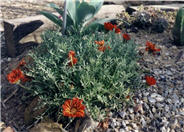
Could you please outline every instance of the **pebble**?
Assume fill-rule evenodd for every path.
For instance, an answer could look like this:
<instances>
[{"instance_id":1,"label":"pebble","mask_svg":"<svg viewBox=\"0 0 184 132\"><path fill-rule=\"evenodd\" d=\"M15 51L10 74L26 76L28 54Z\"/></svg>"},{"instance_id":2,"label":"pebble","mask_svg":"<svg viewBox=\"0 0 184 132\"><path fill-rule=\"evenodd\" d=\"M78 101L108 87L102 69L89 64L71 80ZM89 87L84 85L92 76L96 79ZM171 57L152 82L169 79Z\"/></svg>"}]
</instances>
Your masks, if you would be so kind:
<instances>
[{"instance_id":1,"label":"pebble","mask_svg":"<svg viewBox=\"0 0 184 132\"><path fill-rule=\"evenodd\" d=\"M121 118L125 118L126 112L122 111L120 112L119 113L119 114Z\"/></svg>"},{"instance_id":2,"label":"pebble","mask_svg":"<svg viewBox=\"0 0 184 132\"><path fill-rule=\"evenodd\" d=\"M131 115L134 111L133 108L130 108L128 109L130 113Z\"/></svg>"},{"instance_id":3,"label":"pebble","mask_svg":"<svg viewBox=\"0 0 184 132\"><path fill-rule=\"evenodd\" d=\"M148 97L149 102L155 104L156 100L154 98L150 97Z\"/></svg>"},{"instance_id":4,"label":"pebble","mask_svg":"<svg viewBox=\"0 0 184 132\"><path fill-rule=\"evenodd\" d=\"M153 107L152 110L153 113L157 112L156 111L155 107Z\"/></svg>"},{"instance_id":5,"label":"pebble","mask_svg":"<svg viewBox=\"0 0 184 132\"><path fill-rule=\"evenodd\" d=\"M142 116L140 121L143 127L145 127L146 126L146 122L144 118Z\"/></svg>"},{"instance_id":6,"label":"pebble","mask_svg":"<svg viewBox=\"0 0 184 132\"><path fill-rule=\"evenodd\" d=\"M122 128L118 131L121 132L127 132Z\"/></svg>"},{"instance_id":7,"label":"pebble","mask_svg":"<svg viewBox=\"0 0 184 132\"><path fill-rule=\"evenodd\" d=\"M168 112L169 110L169 106L167 104L165 107L165 111Z\"/></svg>"},{"instance_id":8,"label":"pebble","mask_svg":"<svg viewBox=\"0 0 184 132\"><path fill-rule=\"evenodd\" d=\"M153 98L158 102L162 102L164 99L165 98L160 95L156 93L153 93L153 95L152 93L150 97Z\"/></svg>"},{"instance_id":9,"label":"pebble","mask_svg":"<svg viewBox=\"0 0 184 132\"><path fill-rule=\"evenodd\" d=\"M174 75L173 74L171 71L167 71L166 74L170 76Z\"/></svg>"},{"instance_id":10,"label":"pebble","mask_svg":"<svg viewBox=\"0 0 184 132\"><path fill-rule=\"evenodd\" d=\"M110 125L113 129L114 128L117 126L117 123L115 119L112 119L112 123L111 121Z\"/></svg>"},{"instance_id":11,"label":"pebble","mask_svg":"<svg viewBox=\"0 0 184 132\"><path fill-rule=\"evenodd\" d=\"M123 121L122 120L121 125L124 129L126 127L126 123Z\"/></svg>"},{"instance_id":12,"label":"pebble","mask_svg":"<svg viewBox=\"0 0 184 132\"><path fill-rule=\"evenodd\" d=\"M143 96L147 97L149 94L149 92L145 92L144 91Z\"/></svg>"},{"instance_id":13,"label":"pebble","mask_svg":"<svg viewBox=\"0 0 184 132\"><path fill-rule=\"evenodd\" d=\"M164 107L164 104L158 103L156 103L156 106L159 108L157 109L162 108Z\"/></svg>"},{"instance_id":14,"label":"pebble","mask_svg":"<svg viewBox=\"0 0 184 132\"><path fill-rule=\"evenodd\" d=\"M165 101L168 102L170 104L172 104L172 100L169 98Z\"/></svg>"}]
</instances>

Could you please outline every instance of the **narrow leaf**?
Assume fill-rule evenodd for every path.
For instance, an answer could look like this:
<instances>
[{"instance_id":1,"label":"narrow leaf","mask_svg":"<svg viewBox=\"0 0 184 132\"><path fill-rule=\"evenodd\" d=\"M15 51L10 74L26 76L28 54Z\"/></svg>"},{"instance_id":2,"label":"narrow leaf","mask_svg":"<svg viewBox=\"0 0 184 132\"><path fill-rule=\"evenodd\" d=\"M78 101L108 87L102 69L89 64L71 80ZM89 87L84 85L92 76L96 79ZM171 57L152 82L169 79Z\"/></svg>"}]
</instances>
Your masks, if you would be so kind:
<instances>
[{"instance_id":1,"label":"narrow leaf","mask_svg":"<svg viewBox=\"0 0 184 132\"><path fill-rule=\"evenodd\" d=\"M40 14L44 15L46 17L53 22L59 26L62 27L62 20L60 19L55 15L45 11L40 11Z\"/></svg>"}]
</instances>

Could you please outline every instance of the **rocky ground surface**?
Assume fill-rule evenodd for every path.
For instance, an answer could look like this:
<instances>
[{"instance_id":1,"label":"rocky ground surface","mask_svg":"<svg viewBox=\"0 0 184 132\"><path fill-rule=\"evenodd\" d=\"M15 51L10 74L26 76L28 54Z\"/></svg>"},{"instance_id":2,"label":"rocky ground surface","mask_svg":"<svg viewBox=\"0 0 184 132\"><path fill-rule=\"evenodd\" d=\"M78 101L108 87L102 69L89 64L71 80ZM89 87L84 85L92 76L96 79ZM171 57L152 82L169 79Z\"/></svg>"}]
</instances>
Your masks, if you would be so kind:
<instances>
[{"instance_id":1,"label":"rocky ground surface","mask_svg":"<svg viewBox=\"0 0 184 132\"><path fill-rule=\"evenodd\" d=\"M148 34L144 32L140 32L136 34L131 34L132 38L135 38L136 43L140 46L140 49L144 54L141 62L139 62L142 68L151 72L149 73L156 78L157 82L155 86L152 86L145 89L142 89L136 92L133 98L135 101L135 105L132 107L123 108L122 111L113 113L110 119L110 128L107 129L108 132L113 131L128 132L132 131L133 132L137 132L141 131L150 132L183 132L184 130L184 95L183 97L184 91L184 47L178 47L174 46L169 38L169 33L155 34ZM153 55L146 53L145 48L145 43L147 40L152 42L156 44L156 47L161 48L160 55Z\"/></svg>"},{"instance_id":2,"label":"rocky ground surface","mask_svg":"<svg viewBox=\"0 0 184 132\"><path fill-rule=\"evenodd\" d=\"M117 111L110 114L109 121L106 125L107 125L106 132L142 132L140 131L149 132L184 132L184 67L184 47L175 46L172 41L171 30L167 30L162 33L147 33L149 32L144 30L140 30L136 33L129 33L131 38L135 39L135 41L138 46L142 56L142 58L139 62L140 66L146 71L148 71L143 74L148 74L148 73L156 78L157 82L155 86L150 86L146 88L138 90L133 96L134 104L133 106L129 106L125 105L121 111ZM1 98L1 118L4 123L8 126L10 126L19 132L27 132L30 126L24 124L24 111L30 102L24 98L29 95L25 90L15 85L9 84L6 78L7 73L17 66L18 62L28 53L25 50L23 53L15 58L8 58L5 54L1 55ZM149 54L145 51L145 44L147 40L155 44L159 48L161 49L160 54L155 55ZM4 46L3 31L0 35L1 40L2 38L1 45L2 46L1 50L6 50ZM14 14L7 17L8 18L15 18ZM101 131L101 128L96 128L95 131ZM22 13L20 12L16 14L18 18L18 15ZM15 4L10 5L15 7ZM33 14L26 14L27 16ZM4 16L8 16L6 13ZM23 4L26 2L21 2ZM4 7L5 10L5 4Z\"/></svg>"}]
</instances>

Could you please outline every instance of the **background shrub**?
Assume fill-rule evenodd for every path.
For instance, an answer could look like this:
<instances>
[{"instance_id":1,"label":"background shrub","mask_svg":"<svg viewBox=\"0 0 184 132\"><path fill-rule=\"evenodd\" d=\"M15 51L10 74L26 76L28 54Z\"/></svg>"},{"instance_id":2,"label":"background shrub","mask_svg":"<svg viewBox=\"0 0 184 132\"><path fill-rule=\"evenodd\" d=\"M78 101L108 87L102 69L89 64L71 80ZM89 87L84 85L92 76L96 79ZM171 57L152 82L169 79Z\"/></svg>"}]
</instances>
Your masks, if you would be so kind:
<instances>
[{"instance_id":1,"label":"background shrub","mask_svg":"<svg viewBox=\"0 0 184 132\"><path fill-rule=\"evenodd\" d=\"M33 50L30 54L34 61L33 63L29 65L29 72L26 74L34 78L28 85L34 90L34 94L40 97L42 101L42 104L47 106L48 110L46 114L54 114L59 119L62 111L61 107L65 100L70 99L77 97L84 100L84 103L87 109L90 113L93 119L101 119L98 117L103 117L103 116L107 110L117 110L121 108L126 96L130 94L129 91L134 90L140 87L140 70L137 64L137 60L138 58L137 54L136 47L133 40L125 42L120 34L116 34L113 32L108 32L107 34L99 33L90 34L80 37L76 35L65 37L67 36L62 36L59 32L55 31L47 31L42 37L44 42L38 47ZM78 62L73 67L69 67L68 64L69 63L68 54L70 50L75 51ZM95 42L95 40L98 41L104 40L106 46L110 46L111 49L107 49L103 52L98 50L98 46Z\"/></svg>"}]
</instances>

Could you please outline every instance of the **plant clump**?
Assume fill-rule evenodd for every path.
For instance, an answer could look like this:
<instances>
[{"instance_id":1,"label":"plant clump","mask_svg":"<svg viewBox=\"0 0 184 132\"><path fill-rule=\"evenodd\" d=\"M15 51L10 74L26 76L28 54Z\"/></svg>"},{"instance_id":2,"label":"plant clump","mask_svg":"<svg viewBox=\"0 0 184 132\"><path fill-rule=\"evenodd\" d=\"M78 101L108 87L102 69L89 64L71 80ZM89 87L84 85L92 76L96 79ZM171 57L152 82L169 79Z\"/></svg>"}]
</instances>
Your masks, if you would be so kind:
<instances>
[{"instance_id":1,"label":"plant clump","mask_svg":"<svg viewBox=\"0 0 184 132\"><path fill-rule=\"evenodd\" d=\"M85 105L85 110L89 112L93 119L97 120L103 118L109 110L116 110L121 109L123 103L131 93L130 92L141 87L140 69L137 63L138 56L137 53L136 46L133 40L127 39L126 41L117 34L114 29L106 34L97 32L80 37L76 35L68 36L69 37L63 36L57 31L48 31L42 36L43 42L41 45L29 54L34 61L29 65L27 66L29 70L25 74L32 77L32 81L26 84L34 91L34 95L39 97L42 101L42 105L46 106L47 110L44 115L51 115L57 118L61 118L62 112L65 116L76 117L83 116L84 107ZM74 99L73 106L70 102ZM74 102L78 102L76 106Z\"/></svg>"}]
</instances>

